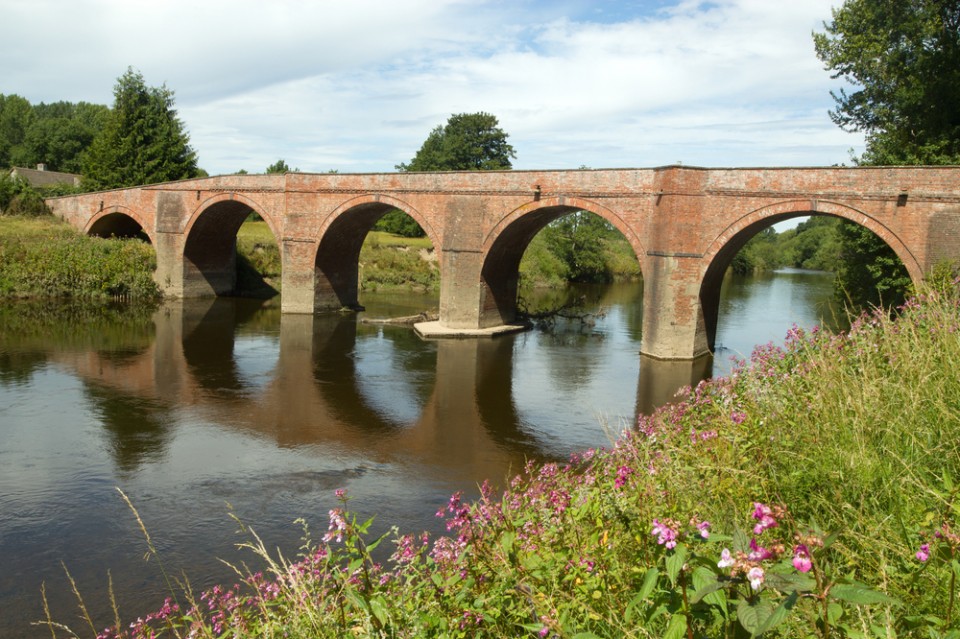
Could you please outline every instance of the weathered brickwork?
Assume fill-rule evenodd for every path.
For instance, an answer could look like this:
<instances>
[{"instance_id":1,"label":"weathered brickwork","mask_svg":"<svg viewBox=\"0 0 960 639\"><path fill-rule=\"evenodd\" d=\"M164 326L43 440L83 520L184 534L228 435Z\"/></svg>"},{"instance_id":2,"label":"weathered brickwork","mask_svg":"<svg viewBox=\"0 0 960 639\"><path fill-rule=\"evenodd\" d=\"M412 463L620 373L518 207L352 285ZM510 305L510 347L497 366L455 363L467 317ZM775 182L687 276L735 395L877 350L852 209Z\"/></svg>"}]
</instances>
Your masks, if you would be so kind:
<instances>
[{"instance_id":1,"label":"weathered brickwork","mask_svg":"<svg viewBox=\"0 0 960 639\"><path fill-rule=\"evenodd\" d=\"M140 226L157 248L157 281L169 295L182 297L224 294L235 286L234 258L236 230L251 211L257 212L273 230L282 252L284 313L312 313L324 309L359 306L357 278L360 243L373 224L386 212L397 207L413 217L432 240L442 267L440 322L451 328L485 328L513 321L516 311L517 264L531 238L549 222L575 210L588 210L605 218L625 235L637 255L645 280L643 353L663 359L689 359L708 352L715 336L721 277L735 254L753 234L776 222L811 214L837 215L869 228L893 248L917 281L940 260L960 258L960 167L891 167L711 169L675 166L651 169L353 174L306 174L221 176L53 199L48 202L55 213L91 235L126 234Z\"/></svg>"}]
</instances>

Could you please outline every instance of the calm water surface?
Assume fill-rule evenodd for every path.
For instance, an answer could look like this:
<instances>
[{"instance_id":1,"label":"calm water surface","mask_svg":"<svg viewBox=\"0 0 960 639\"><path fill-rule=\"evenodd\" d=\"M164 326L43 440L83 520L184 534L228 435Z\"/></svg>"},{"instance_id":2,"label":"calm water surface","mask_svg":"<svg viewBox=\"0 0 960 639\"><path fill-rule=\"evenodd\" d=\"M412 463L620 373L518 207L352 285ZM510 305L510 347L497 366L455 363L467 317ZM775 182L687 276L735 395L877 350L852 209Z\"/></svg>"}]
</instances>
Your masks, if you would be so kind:
<instances>
[{"instance_id":1,"label":"calm water surface","mask_svg":"<svg viewBox=\"0 0 960 639\"><path fill-rule=\"evenodd\" d=\"M238 563L254 559L234 546L248 539L231 515L255 529L268 545L294 553L301 533L294 520L302 516L320 536L337 488L347 488L353 509L363 516L376 515L378 529L442 531L434 512L457 489L472 495L484 478L501 485L530 459L564 459L573 451L610 444L611 437L686 385L729 370L731 356L747 356L757 343L780 342L793 322L807 328L830 316L831 275L788 271L752 278L725 281L716 357L695 363L660 363L640 357L642 285L626 285L578 290L603 311L593 324L561 321L551 328L490 340L420 341L408 327L363 323L353 316L281 316L277 304L223 299L167 305L154 315L16 305L0 311L0 637L45 636L28 622L42 618L41 583L45 582L54 617L78 630L82 628L61 562L70 570L100 628L112 619L106 594L109 570L122 614L129 619L156 608L167 594L158 565L144 562L145 545L136 522L116 490L122 489L137 507L170 574L185 573L197 591L234 577L217 558ZM365 318L405 315L436 305L430 297L367 295Z\"/></svg>"}]
</instances>

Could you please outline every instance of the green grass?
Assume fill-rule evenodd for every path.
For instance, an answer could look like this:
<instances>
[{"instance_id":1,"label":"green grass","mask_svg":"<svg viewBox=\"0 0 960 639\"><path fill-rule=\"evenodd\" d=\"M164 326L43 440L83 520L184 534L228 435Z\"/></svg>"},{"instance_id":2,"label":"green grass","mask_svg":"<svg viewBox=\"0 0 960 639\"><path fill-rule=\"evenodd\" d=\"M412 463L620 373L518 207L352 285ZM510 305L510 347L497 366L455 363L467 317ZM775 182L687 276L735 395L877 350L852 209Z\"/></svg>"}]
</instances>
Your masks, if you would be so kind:
<instances>
[{"instance_id":1,"label":"green grass","mask_svg":"<svg viewBox=\"0 0 960 639\"><path fill-rule=\"evenodd\" d=\"M136 240L107 239L85 236L63 222L51 217L26 217L4 216L0 218L0 297L21 298L127 299L154 300L159 298L159 289L151 277L156 265L155 253L149 244Z\"/></svg>"},{"instance_id":2,"label":"green grass","mask_svg":"<svg viewBox=\"0 0 960 639\"><path fill-rule=\"evenodd\" d=\"M959 280L946 290L923 294L892 321L884 311L857 319L846 337L791 330L785 348L764 347L730 377L702 383L621 434L610 449L585 451L566 464L530 465L500 490L484 485L481 500L468 504L455 494L444 509L451 536L434 538L397 532L380 541L367 537L368 524L348 512L348 495L330 514L330 527L319 540L306 534L300 556L285 560L253 538L248 547L267 573L261 578L241 568L239 585L203 594L179 591L180 611L165 608L122 636L146 636L150 627L171 636L310 637L732 637L960 637L956 606L960 513L960 315Z\"/></svg>"}]
</instances>

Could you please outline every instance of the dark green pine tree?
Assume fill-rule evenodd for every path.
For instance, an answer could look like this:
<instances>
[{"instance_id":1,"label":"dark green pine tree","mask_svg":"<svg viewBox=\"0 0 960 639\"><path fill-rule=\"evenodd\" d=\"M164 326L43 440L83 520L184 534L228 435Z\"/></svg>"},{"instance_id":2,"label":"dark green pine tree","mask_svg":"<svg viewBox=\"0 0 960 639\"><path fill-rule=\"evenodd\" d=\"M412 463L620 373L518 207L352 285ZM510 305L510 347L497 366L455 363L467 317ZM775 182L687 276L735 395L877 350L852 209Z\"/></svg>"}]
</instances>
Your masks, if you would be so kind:
<instances>
[{"instance_id":1,"label":"dark green pine tree","mask_svg":"<svg viewBox=\"0 0 960 639\"><path fill-rule=\"evenodd\" d=\"M98 190L163 182L199 176L196 154L189 144L189 137L174 108L173 92L165 87L147 87L141 74L129 68L116 84L114 91L115 102L104 128L94 140L83 164L84 184L86 188Z\"/></svg>"}]
</instances>

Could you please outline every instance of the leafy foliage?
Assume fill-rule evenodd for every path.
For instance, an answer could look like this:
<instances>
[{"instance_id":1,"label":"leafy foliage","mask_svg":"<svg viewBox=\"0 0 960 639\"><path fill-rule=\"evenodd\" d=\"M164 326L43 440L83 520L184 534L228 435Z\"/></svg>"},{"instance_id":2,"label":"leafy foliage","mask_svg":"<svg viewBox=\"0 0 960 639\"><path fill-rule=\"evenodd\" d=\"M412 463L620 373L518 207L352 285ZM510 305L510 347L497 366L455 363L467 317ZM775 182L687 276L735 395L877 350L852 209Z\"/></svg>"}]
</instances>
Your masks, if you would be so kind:
<instances>
[{"instance_id":1,"label":"leafy foliage","mask_svg":"<svg viewBox=\"0 0 960 639\"><path fill-rule=\"evenodd\" d=\"M397 164L396 169L403 171L492 170L511 169L511 159L516 157L513 147L507 142L508 134L501 129L496 116L483 112L470 114L464 113L452 115L445 125L433 129L410 163Z\"/></svg>"},{"instance_id":2,"label":"leafy foliage","mask_svg":"<svg viewBox=\"0 0 960 639\"><path fill-rule=\"evenodd\" d=\"M842 299L849 302L856 308L864 308L873 306L898 307L904 302L912 282L902 262L885 242L866 228L850 223L838 225L837 229L842 255L837 272L838 292Z\"/></svg>"},{"instance_id":3,"label":"leafy foliage","mask_svg":"<svg viewBox=\"0 0 960 639\"><path fill-rule=\"evenodd\" d=\"M93 141L83 165L83 183L89 189L107 189L177 180L194 177L200 174L195 153L189 145L189 137L174 108L173 92L165 87L157 88L147 87L141 74L130 68L118 81L114 89L115 103L103 129Z\"/></svg>"},{"instance_id":4,"label":"leafy foliage","mask_svg":"<svg viewBox=\"0 0 960 639\"><path fill-rule=\"evenodd\" d=\"M398 236L411 238L424 237L426 233L413 218L402 211L398 209L393 209L380 218L375 226L375 230L393 234Z\"/></svg>"},{"instance_id":5,"label":"leafy foliage","mask_svg":"<svg viewBox=\"0 0 960 639\"><path fill-rule=\"evenodd\" d=\"M838 107L831 115L835 123L847 130L866 132L867 149L860 161L865 164L952 164L960 162L960 5L950 0L846 0L840 8L834 9L832 22L825 25L825 32L813 35L817 55L834 74L851 82L856 88L850 93L844 90L833 94Z\"/></svg>"},{"instance_id":6,"label":"leafy foliage","mask_svg":"<svg viewBox=\"0 0 960 639\"><path fill-rule=\"evenodd\" d=\"M299 169L291 169L284 159L278 159L277 161L266 168L265 173L268 174L282 174L290 172L299 172Z\"/></svg>"},{"instance_id":7,"label":"leafy foliage","mask_svg":"<svg viewBox=\"0 0 960 639\"><path fill-rule=\"evenodd\" d=\"M152 278L155 262L155 253L149 244L135 240L108 239L83 236L67 224L49 217L35 220L13 217L0 218L0 298L48 298L103 299L132 298L152 301L159 297L159 289Z\"/></svg>"},{"instance_id":8,"label":"leafy foliage","mask_svg":"<svg viewBox=\"0 0 960 639\"><path fill-rule=\"evenodd\" d=\"M16 166L32 167L40 163L46 164L48 170L75 173L81 172L82 157L105 123L110 110L105 106L81 102L75 104L61 101L57 103L32 105L22 97L14 95L0 96L0 167Z\"/></svg>"}]
</instances>

